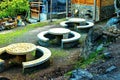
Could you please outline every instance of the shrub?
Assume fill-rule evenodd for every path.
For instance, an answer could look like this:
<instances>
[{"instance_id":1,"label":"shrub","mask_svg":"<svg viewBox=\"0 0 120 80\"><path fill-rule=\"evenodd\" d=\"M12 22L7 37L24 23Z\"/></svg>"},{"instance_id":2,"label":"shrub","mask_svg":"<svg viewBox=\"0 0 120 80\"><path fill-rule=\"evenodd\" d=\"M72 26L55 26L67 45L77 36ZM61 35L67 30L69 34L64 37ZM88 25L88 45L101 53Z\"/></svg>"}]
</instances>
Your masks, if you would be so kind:
<instances>
[{"instance_id":1,"label":"shrub","mask_svg":"<svg viewBox=\"0 0 120 80\"><path fill-rule=\"evenodd\" d=\"M3 17L11 16L15 16L19 14L24 14L22 13L28 12L29 8L29 4L28 0L2 0L0 3L0 18Z\"/></svg>"}]
</instances>

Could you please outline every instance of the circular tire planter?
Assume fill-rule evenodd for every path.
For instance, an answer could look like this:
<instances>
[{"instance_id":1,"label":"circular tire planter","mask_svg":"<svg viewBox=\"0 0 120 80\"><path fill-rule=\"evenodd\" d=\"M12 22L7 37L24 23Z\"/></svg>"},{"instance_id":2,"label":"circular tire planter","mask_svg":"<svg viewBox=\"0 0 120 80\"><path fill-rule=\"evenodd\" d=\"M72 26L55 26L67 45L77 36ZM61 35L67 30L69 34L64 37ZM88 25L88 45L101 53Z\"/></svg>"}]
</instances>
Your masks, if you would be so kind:
<instances>
[{"instance_id":1,"label":"circular tire planter","mask_svg":"<svg viewBox=\"0 0 120 80\"><path fill-rule=\"evenodd\" d=\"M84 29L85 28L89 28L94 26L94 23L87 21L85 22L87 23L82 24L79 26L77 26L77 28Z\"/></svg>"}]
</instances>

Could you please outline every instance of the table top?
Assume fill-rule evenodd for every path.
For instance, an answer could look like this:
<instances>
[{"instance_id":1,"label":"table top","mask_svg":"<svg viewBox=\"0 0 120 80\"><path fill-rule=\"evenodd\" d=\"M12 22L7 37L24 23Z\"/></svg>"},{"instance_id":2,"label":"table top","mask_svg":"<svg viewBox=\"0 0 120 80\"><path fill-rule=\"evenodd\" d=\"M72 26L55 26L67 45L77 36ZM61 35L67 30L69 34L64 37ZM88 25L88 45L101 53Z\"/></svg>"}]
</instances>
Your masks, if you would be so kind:
<instances>
[{"instance_id":1,"label":"table top","mask_svg":"<svg viewBox=\"0 0 120 80\"><path fill-rule=\"evenodd\" d=\"M55 35L61 35L66 34L70 32L70 30L65 28L53 28L47 31L50 32L48 33Z\"/></svg>"},{"instance_id":2,"label":"table top","mask_svg":"<svg viewBox=\"0 0 120 80\"><path fill-rule=\"evenodd\" d=\"M82 18L71 18L67 21L74 22L85 22L86 20Z\"/></svg>"},{"instance_id":3,"label":"table top","mask_svg":"<svg viewBox=\"0 0 120 80\"><path fill-rule=\"evenodd\" d=\"M36 45L35 45L31 43L17 43L9 45L8 45L6 49L6 51L8 54L17 55L24 55L28 53L36 50Z\"/></svg>"}]
</instances>

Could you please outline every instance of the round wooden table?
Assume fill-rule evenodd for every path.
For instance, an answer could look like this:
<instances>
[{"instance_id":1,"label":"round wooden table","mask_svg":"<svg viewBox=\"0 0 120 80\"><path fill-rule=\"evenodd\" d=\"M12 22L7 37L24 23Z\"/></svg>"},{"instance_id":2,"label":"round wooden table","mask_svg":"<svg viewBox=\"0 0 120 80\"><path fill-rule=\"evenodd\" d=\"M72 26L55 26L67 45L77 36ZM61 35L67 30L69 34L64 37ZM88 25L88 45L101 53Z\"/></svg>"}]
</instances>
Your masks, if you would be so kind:
<instances>
[{"instance_id":1,"label":"round wooden table","mask_svg":"<svg viewBox=\"0 0 120 80\"><path fill-rule=\"evenodd\" d=\"M30 54L34 55L33 54L35 55L36 45L29 43L16 43L14 44L8 45L6 49L6 52L9 54L17 56L16 57L16 62L17 60L19 64L20 61L20 63L27 60L26 57L27 53L29 55Z\"/></svg>"},{"instance_id":2,"label":"round wooden table","mask_svg":"<svg viewBox=\"0 0 120 80\"><path fill-rule=\"evenodd\" d=\"M35 45L31 43L16 43L14 44L8 45L6 49L6 51L8 54L17 55L26 55L28 53L36 50L36 45Z\"/></svg>"}]
</instances>

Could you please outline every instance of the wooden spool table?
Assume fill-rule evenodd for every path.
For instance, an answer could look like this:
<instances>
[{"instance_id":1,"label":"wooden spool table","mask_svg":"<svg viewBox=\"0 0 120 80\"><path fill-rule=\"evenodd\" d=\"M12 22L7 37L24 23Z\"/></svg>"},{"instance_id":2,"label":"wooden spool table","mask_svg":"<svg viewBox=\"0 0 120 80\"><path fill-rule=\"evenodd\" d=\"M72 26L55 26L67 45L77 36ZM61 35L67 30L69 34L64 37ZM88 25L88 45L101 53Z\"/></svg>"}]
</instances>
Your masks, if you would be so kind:
<instances>
[{"instance_id":1,"label":"wooden spool table","mask_svg":"<svg viewBox=\"0 0 120 80\"><path fill-rule=\"evenodd\" d=\"M86 23L86 20L82 18L70 18L68 21L73 23L74 24L74 28L75 30L77 26L81 25Z\"/></svg>"},{"instance_id":2,"label":"wooden spool table","mask_svg":"<svg viewBox=\"0 0 120 80\"><path fill-rule=\"evenodd\" d=\"M30 54L35 55L36 45L29 43L14 43L16 44L12 44L8 46L7 45L6 52L9 54L17 56L16 57L14 61L17 63L21 63L20 64L25 61L27 60L26 57L27 54L30 55L28 54L32 55Z\"/></svg>"},{"instance_id":3,"label":"wooden spool table","mask_svg":"<svg viewBox=\"0 0 120 80\"><path fill-rule=\"evenodd\" d=\"M49 30L48 29L48 33L55 35L56 35L58 45L59 44L61 44L61 39L65 39L68 38L68 34L70 33L70 30L65 28L53 28Z\"/></svg>"}]
</instances>

